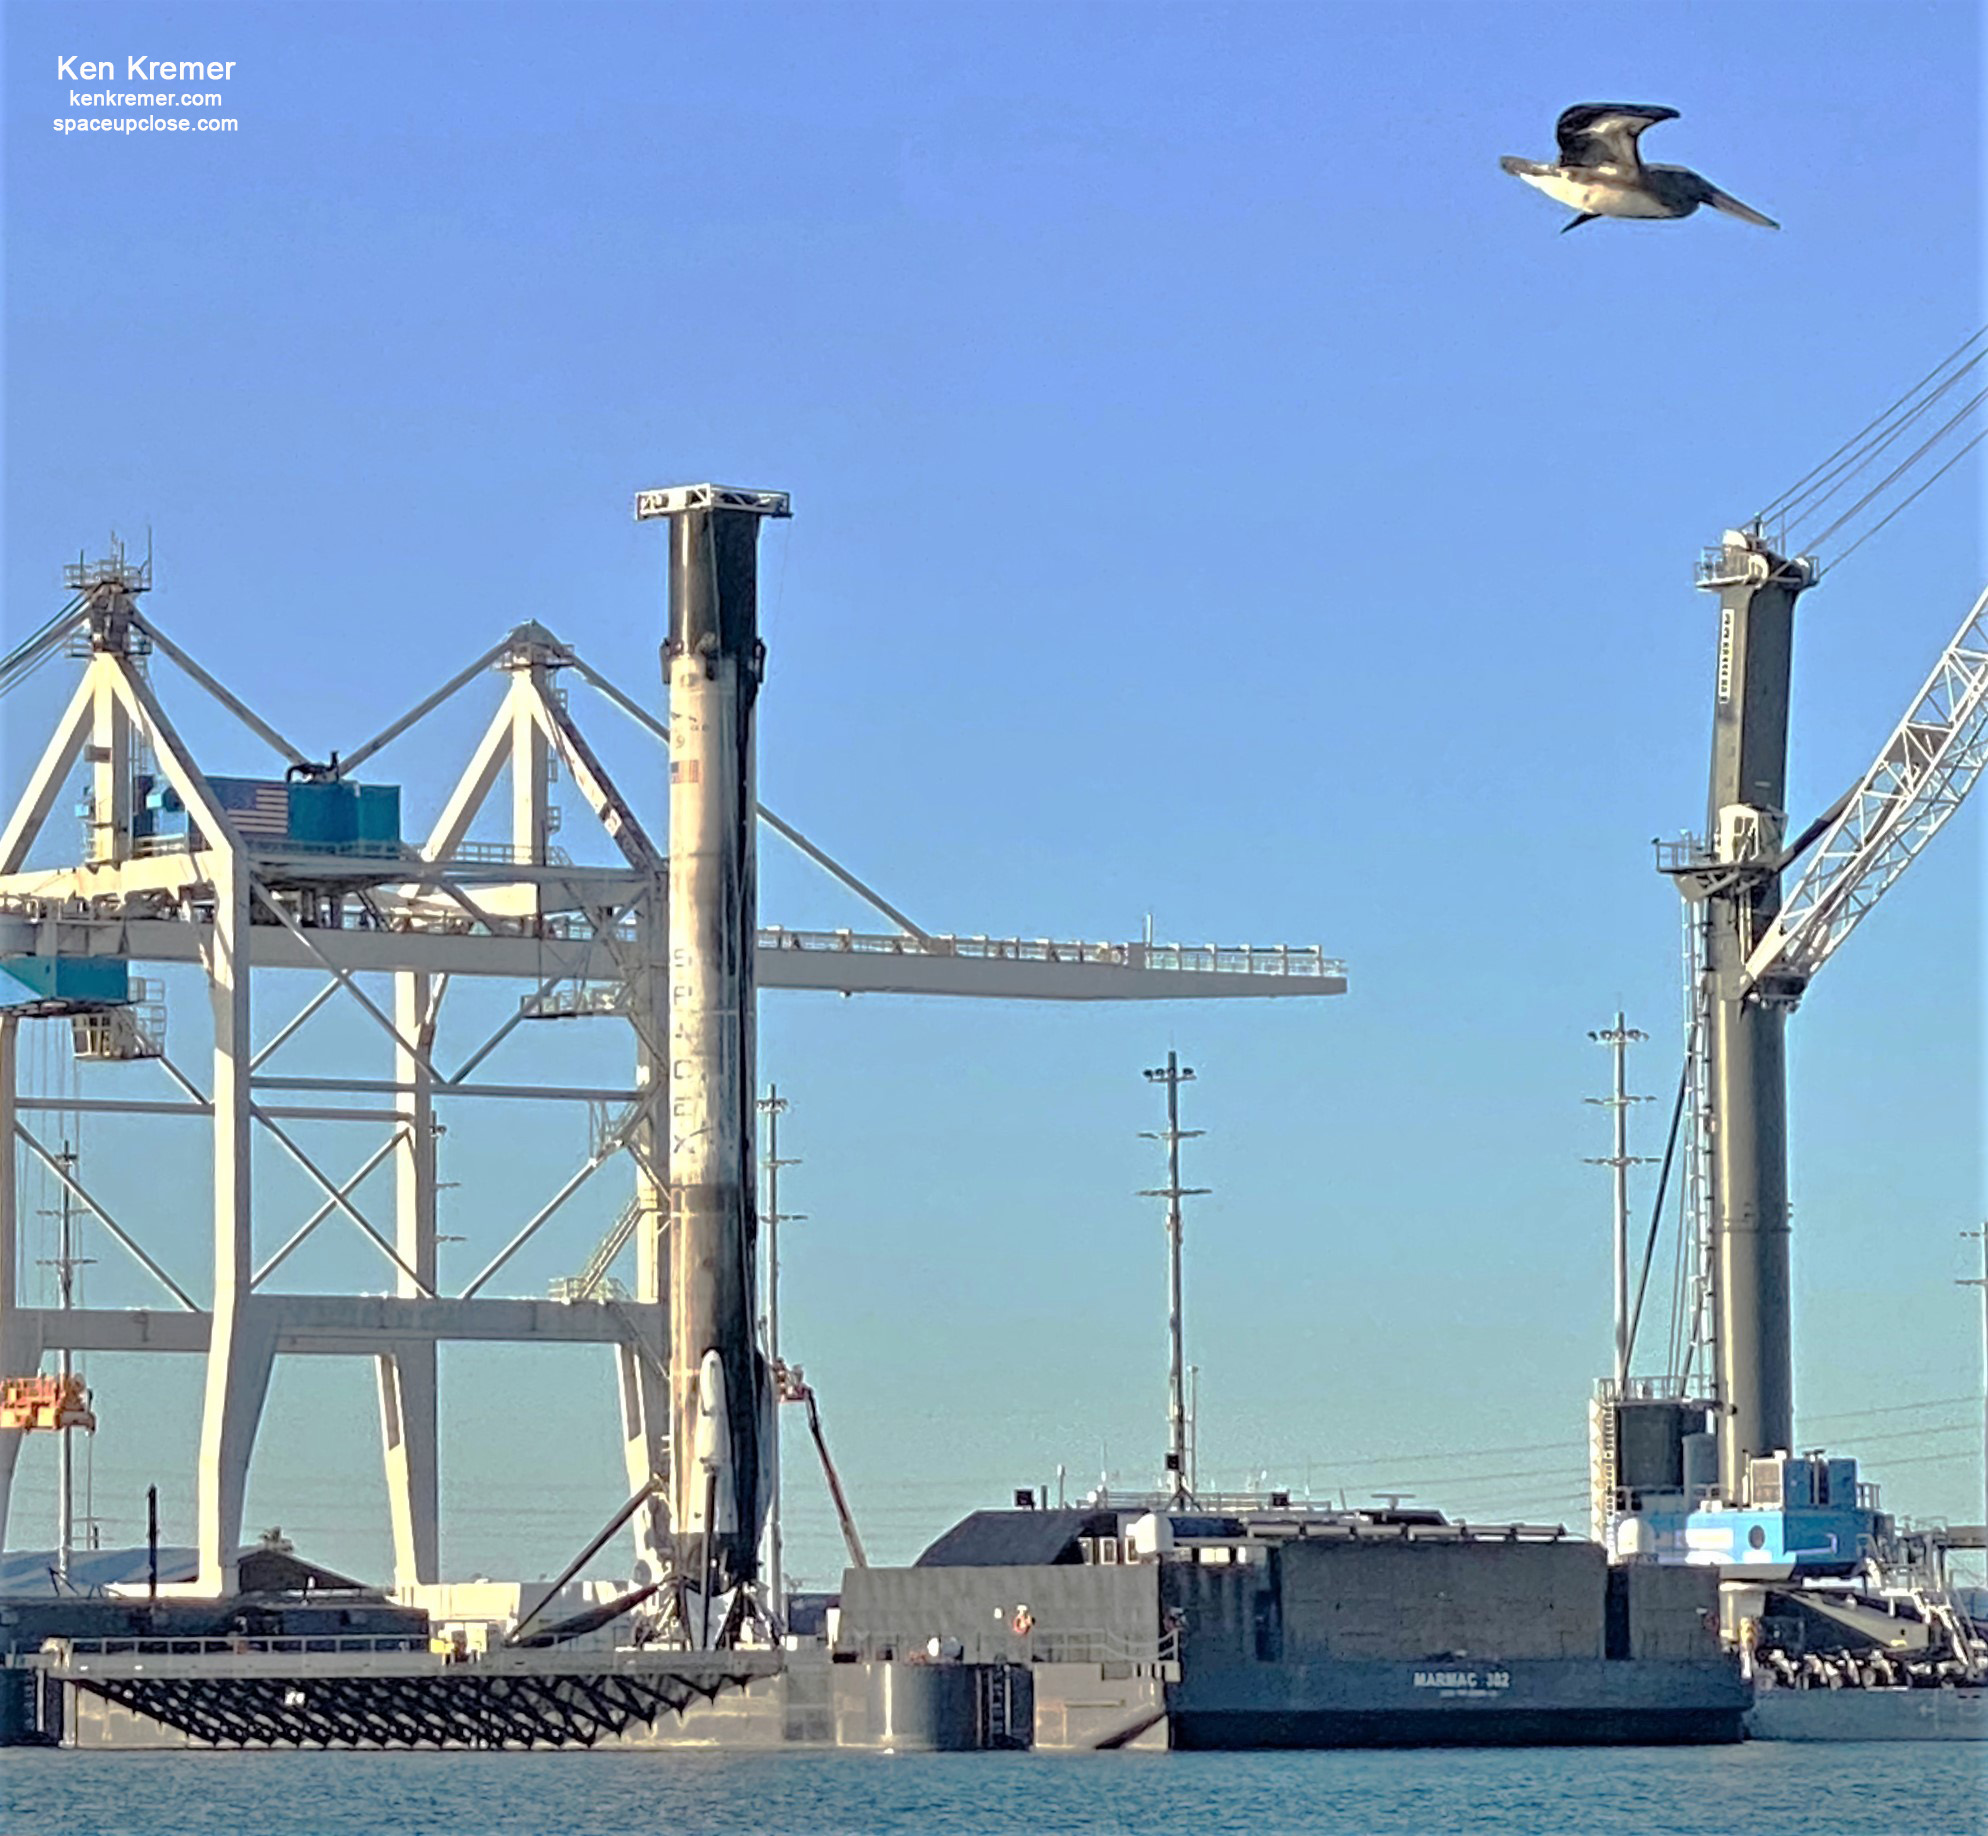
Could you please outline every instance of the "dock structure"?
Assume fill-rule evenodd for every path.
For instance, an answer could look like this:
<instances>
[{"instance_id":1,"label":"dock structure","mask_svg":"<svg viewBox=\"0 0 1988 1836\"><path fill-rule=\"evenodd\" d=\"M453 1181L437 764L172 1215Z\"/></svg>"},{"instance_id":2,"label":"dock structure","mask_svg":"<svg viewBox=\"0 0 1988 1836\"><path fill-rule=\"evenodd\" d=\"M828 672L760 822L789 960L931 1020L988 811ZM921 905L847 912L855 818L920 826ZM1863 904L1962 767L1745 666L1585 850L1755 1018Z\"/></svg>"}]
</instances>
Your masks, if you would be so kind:
<instances>
[{"instance_id":1,"label":"dock structure","mask_svg":"<svg viewBox=\"0 0 1988 1836\"><path fill-rule=\"evenodd\" d=\"M277 1638L183 1639L136 1637L57 1641L29 1661L35 1675L68 1695L71 1731L80 1718L78 1700L112 1705L200 1745L452 1750L593 1747L781 1673L781 1654L766 1650L496 1651L461 1659L394 1639Z\"/></svg>"},{"instance_id":2,"label":"dock structure","mask_svg":"<svg viewBox=\"0 0 1988 1836\"><path fill-rule=\"evenodd\" d=\"M520 623L359 745L307 751L210 673L143 609L152 569L113 550L68 569L68 604L0 663L0 692L62 656L81 664L80 680L0 828L0 1208L0 1376L32 1377L49 1355L140 1352L200 1356L207 1368L195 1489L201 1588L233 1592L246 1483L276 1356L367 1356L376 1368L397 1585L441 1580L436 1348L445 1342L598 1343L614 1351L630 1490L651 1489L631 1523L639 1573L707 1576L706 1525L732 1540L721 1584L751 1580L765 1484L751 1443L757 1361L748 1275L715 1276L686 1352L668 1298L692 1290L706 1264L679 1216L706 1179L679 1150L674 1028L691 1023L670 974L688 926L723 906L735 945L728 986L696 994L706 1019L734 1006L730 1043L704 1037L699 1075L738 1085L726 1229L752 1229L751 1014L755 988L1049 1001L1323 998L1346 992L1345 964L1314 947L1066 942L929 930L758 799L749 768L734 773L726 798L685 806L689 766L704 786L710 728L697 748L540 622ZM118 1215L83 1161L67 1166L39 1128L56 1097L22 1087L23 1028L62 1026L88 1075L59 1107L91 1117L98 1153L122 1120L168 1117L201 1127L211 1142L211 1272L174 1267L143 1215ZM520 1214L467 1282L444 1282L437 1142L453 1104L506 1103L521 1125L579 1105L596 1119L589 1152ZM19 1164L52 1167L91 1255L129 1260L158 1290L153 1305L52 1308L24 1304ZM495 677L502 699L426 830L409 838L400 786L372 781L373 760L446 705ZM749 893L757 824L772 830L880 915L874 932L760 926ZM516 1258L555 1226L600 1169L623 1158L634 1167L634 1197L550 1293L516 1293ZM639 730L675 763L666 841L604 763L568 702L571 685L590 688ZM494 1062L534 1025L587 1019L628 1028L632 1068L600 1082L558 1084ZM226 776L187 742L153 676L163 661L227 713L266 763L261 776ZM383 1266L389 1293L287 1291L284 1278L298 1249L323 1228L357 1231ZM731 1528L703 1507L704 1460L687 1445L707 1350L727 1373ZM311 1019L332 1004L361 1013L377 1054L341 1076L298 1075L283 1054ZM671 575L694 608L700 575L686 532L738 511L724 486L679 491ZM198 1057L167 1038L158 971L200 976L211 1032ZM256 1149L294 1165L320 1196L308 1217L273 1221L260 1214ZM480 1037L450 1032L450 986L515 987L516 1007ZM272 971L310 972L315 990L272 1031L255 1032L257 986ZM584 864L558 841L562 777L578 815L608 839L611 865ZM298 1124L340 1123L366 1144L342 1165L298 1137ZM715 658L687 625L675 661L694 701ZM763 666L756 635L732 633L730 694ZM0 1542L22 1439L0 1428ZM692 885L714 848L730 863L730 888L714 901ZM83 846L54 817L82 780ZM376 1172L392 1181L385 1215L359 1189Z\"/></svg>"},{"instance_id":3,"label":"dock structure","mask_svg":"<svg viewBox=\"0 0 1988 1836\"><path fill-rule=\"evenodd\" d=\"M80 1746L586 1747L947 1750L1675 1744L1737 1740L1750 1693L1718 1633L1719 1578L1706 1568L1611 1567L1603 1550L1553 1525L1465 1525L1423 1509L1349 1510L1268 1497L1199 1497L1182 1510L1162 1491L970 1514L905 1567L849 1567L832 1613L817 1596L811 1621L775 1647L614 1648L593 1612L545 1627L522 1649L534 1608L501 1640L348 1590L344 1609L370 1636L342 1637L325 1590L262 1595L255 1627L235 1602L47 1601L33 1637L0 1660L0 1742L11 1702L15 1738L66 1739ZM244 1554L245 1573L283 1560L265 1549Z\"/></svg>"}]
</instances>

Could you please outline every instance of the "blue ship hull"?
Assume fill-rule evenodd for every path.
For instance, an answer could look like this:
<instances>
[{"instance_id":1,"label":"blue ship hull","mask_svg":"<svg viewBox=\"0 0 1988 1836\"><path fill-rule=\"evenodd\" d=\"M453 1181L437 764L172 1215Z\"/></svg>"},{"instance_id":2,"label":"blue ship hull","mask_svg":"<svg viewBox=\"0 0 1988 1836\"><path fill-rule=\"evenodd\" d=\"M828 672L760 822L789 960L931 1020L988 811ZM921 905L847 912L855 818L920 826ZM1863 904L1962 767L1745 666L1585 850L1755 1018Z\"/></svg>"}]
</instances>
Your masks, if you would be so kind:
<instances>
[{"instance_id":1,"label":"blue ship hull","mask_svg":"<svg viewBox=\"0 0 1988 1836\"><path fill-rule=\"evenodd\" d=\"M1717 1659L1621 1662L1559 1659L1457 1668L1395 1663L1329 1662L1190 1670L1167 1692L1173 1745L1179 1749L1471 1746L1720 1744L1738 1741L1753 1697L1730 1664Z\"/></svg>"}]
</instances>

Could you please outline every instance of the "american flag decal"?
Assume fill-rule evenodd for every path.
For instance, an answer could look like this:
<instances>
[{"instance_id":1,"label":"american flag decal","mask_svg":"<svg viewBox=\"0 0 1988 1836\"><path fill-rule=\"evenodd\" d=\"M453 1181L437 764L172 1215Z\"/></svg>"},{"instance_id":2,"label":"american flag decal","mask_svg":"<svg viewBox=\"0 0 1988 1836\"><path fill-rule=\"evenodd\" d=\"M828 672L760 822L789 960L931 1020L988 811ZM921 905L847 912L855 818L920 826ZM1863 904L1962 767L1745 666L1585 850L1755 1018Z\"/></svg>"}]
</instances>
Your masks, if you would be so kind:
<instances>
[{"instance_id":1,"label":"american flag decal","mask_svg":"<svg viewBox=\"0 0 1988 1836\"><path fill-rule=\"evenodd\" d=\"M701 762L695 758L686 760L672 760L670 766L670 780L672 784L695 785L701 783Z\"/></svg>"},{"instance_id":2,"label":"american flag decal","mask_svg":"<svg viewBox=\"0 0 1988 1836\"><path fill-rule=\"evenodd\" d=\"M242 835L285 839L289 832L289 786L282 781L213 778L209 782L216 801Z\"/></svg>"}]
</instances>

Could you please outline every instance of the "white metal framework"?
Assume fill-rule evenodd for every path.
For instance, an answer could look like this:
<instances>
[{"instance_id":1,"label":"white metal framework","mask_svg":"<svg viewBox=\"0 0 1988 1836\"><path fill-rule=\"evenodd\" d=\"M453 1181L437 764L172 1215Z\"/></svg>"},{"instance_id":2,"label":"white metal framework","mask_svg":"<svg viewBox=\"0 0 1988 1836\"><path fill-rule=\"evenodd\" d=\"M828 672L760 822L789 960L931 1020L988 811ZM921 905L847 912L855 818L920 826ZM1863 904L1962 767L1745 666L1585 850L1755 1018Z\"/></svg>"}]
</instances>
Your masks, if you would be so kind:
<instances>
[{"instance_id":1,"label":"white metal framework","mask_svg":"<svg viewBox=\"0 0 1988 1836\"><path fill-rule=\"evenodd\" d=\"M1820 841L1812 860L1786 892L1778 914L1747 961L1747 980L1754 987L1796 1000L1809 981L1959 807L1988 762L1988 591L1973 606L1912 705Z\"/></svg>"},{"instance_id":2,"label":"white metal framework","mask_svg":"<svg viewBox=\"0 0 1988 1836\"><path fill-rule=\"evenodd\" d=\"M231 1587L250 1459L276 1355L369 1355L376 1364L398 1583L439 1580L436 1347L444 1341L600 1343L615 1348L630 1487L652 1491L659 1447L666 1460L667 1190L659 1144L665 1113L666 859L571 715L561 677L583 680L660 742L667 727L540 625L523 623L363 745L319 764L198 666L137 609L149 578L118 555L71 571L75 602L0 666L2 683L65 647L85 661L81 679L0 835L0 969L183 963L204 970L214 1030L205 1078L133 1022L130 1003L53 990L0 1009L0 1373L27 1374L56 1351L197 1353L207 1362L197 1482L197 1535L205 1588ZM787 823L761 808L762 819L887 919L886 933L760 931L757 974L766 987L1057 1000L1328 996L1345 992L1344 965L1315 949L1068 943L929 934ZM503 698L424 841L356 849L273 834L228 807L168 716L146 666L162 653L233 715L303 783L337 783L489 671L504 679ZM145 1221L118 1219L35 1131L38 1102L19 1087L20 1028L39 1018L70 1023L87 1055L147 1062L170 1088L149 1096L83 1097L62 1106L104 1116L172 1116L202 1122L211 1134L213 1277L181 1279L144 1245ZM457 1292L437 1279L439 1108L464 1100L511 1102L522 1119L552 1104L589 1104L599 1118L590 1152ZM17 1149L54 1168L75 1202L160 1287L161 1304L148 1310L22 1306ZM634 1075L617 1088L503 1081L478 1072L527 1020L616 1015L633 1031ZM503 1294L499 1278L603 1165L623 1155L634 1166L635 1196L579 1276L548 1297ZM335 1217L360 1233L391 1272L391 1294L284 1293L274 1279L305 1240ZM367 1015L387 1063L354 1077L287 1076L278 1056L312 1015L341 998ZM254 1143L271 1142L323 1195L280 1243L257 1238L251 1171ZM448 989L462 977L522 984L516 1010L460 1055L440 1050ZM258 1048L250 1037L255 970L308 970L324 979L302 1008ZM563 772L619 857L613 866L579 866L555 843L554 773ZM88 772L90 828L84 859L28 864L79 766ZM349 1123L376 1138L346 1172L325 1167L292 1130L301 1121ZM133 800L142 773L185 808L181 835L148 833ZM509 775L508 840L472 841L470 828ZM639 1560L652 1563L667 1528L654 1501L633 1519ZM357 1189L391 1164L392 1216L369 1217ZM21 1437L0 1432L0 1541ZM632 1252L632 1284L610 1281L610 1268Z\"/></svg>"},{"instance_id":3,"label":"white metal framework","mask_svg":"<svg viewBox=\"0 0 1988 1836\"><path fill-rule=\"evenodd\" d=\"M735 510L766 517L785 518L791 514L790 499L786 492L716 485L707 483L643 490L636 493L634 514L638 521L668 518L690 510Z\"/></svg>"}]
</instances>

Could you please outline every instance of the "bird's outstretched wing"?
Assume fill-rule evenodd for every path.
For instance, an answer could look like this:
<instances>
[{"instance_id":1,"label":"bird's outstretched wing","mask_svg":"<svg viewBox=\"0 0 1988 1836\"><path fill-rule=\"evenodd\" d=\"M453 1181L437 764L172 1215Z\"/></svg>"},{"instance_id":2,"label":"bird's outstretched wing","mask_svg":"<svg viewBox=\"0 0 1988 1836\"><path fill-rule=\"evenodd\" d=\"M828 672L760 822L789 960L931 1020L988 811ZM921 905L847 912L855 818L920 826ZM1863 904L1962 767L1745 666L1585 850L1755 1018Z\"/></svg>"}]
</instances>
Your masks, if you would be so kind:
<instances>
[{"instance_id":1,"label":"bird's outstretched wing","mask_svg":"<svg viewBox=\"0 0 1988 1836\"><path fill-rule=\"evenodd\" d=\"M1640 165L1637 143L1639 135L1651 125L1678 117L1678 110L1658 105L1610 104L1579 104L1565 109L1555 126L1563 167L1588 168L1605 165L1637 169Z\"/></svg>"}]
</instances>

